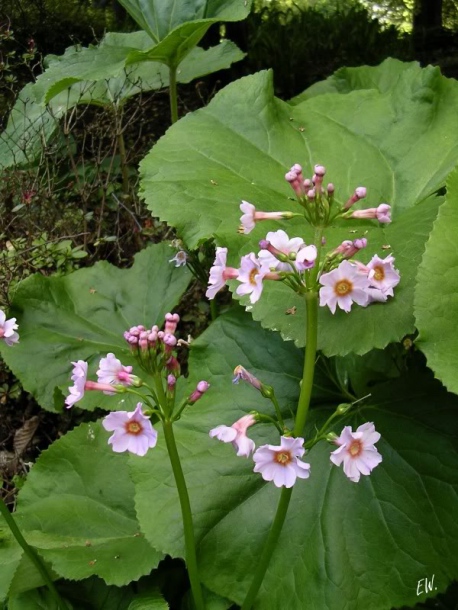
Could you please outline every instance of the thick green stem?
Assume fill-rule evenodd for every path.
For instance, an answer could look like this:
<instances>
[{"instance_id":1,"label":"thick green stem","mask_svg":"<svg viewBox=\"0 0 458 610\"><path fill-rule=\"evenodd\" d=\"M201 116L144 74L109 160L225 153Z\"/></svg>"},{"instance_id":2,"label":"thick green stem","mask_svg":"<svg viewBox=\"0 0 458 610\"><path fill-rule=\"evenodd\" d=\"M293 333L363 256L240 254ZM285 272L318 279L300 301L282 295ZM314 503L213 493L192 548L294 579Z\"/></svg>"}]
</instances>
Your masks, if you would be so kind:
<instances>
[{"instance_id":1,"label":"thick green stem","mask_svg":"<svg viewBox=\"0 0 458 610\"><path fill-rule=\"evenodd\" d=\"M178 119L177 89L176 74L176 66L172 67L169 67L169 93L171 116L171 121L173 125Z\"/></svg>"},{"instance_id":2,"label":"thick green stem","mask_svg":"<svg viewBox=\"0 0 458 610\"><path fill-rule=\"evenodd\" d=\"M272 555L274 551L280 535L286 516L293 488L283 488L281 494L275 517L260 558L257 565L255 575L240 610L250 610L254 602L264 577Z\"/></svg>"},{"instance_id":3,"label":"thick green stem","mask_svg":"<svg viewBox=\"0 0 458 610\"><path fill-rule=\"evenodd\" d=\"M293 435L297 437L302 435L308 413L312 391L317 349L318 317L318 301L317 280L318 268L311 271L305 296L306 304L306 345L304 362L303 375ZM253 581L241 608L243 610L250 610L254 602L280 535L286 516L293 488L283 488L273 523L256 569ZM321 247L322 228L317 228L315 234L315 244L319 254Z\"/></svg>"},{"instance_id":4,"label":"thick green stem","mask_svg":"<svg viewBox=\"0 0 458 610\"><path fill-rule=\"evenodd\" d=\"M317 345L318 311L318 293L315 291L305 293L306 307L306 346L304 362L302 383L296 416L295 424L293 432L295 436L301 436L303 432L308 412L313 385L314 372L316 359Z\"/></svg>"},{"instance_id":5,"label":"thick green stem","mask_svg":"<svg viewBox=\"0 0 458 610\"><path fill-rule=\"evenodd\" d=\"M14 518L1 498L0 499L0 512L17 542L21 546L25 553L40 573L52 597L57 604L59 609L65 610L67 606L63 601L56 589L46 566L34 549L26 542Z\"/></svg>"},{"instance_id":6,"label":"thick green stem","mask_svg":"<svg viewBox=\"0 0 458 610\"><path fill-rule=\"evenodd\" d=\"M166 419L163 424L164 435L179 497L182 515L184 531L186 555L186 563L190 580L191 588L196 610L204 610L204 604L200 580L198 574L194 533L190 501L173 431L172 422Z\"/></svg>"}]
</instances>

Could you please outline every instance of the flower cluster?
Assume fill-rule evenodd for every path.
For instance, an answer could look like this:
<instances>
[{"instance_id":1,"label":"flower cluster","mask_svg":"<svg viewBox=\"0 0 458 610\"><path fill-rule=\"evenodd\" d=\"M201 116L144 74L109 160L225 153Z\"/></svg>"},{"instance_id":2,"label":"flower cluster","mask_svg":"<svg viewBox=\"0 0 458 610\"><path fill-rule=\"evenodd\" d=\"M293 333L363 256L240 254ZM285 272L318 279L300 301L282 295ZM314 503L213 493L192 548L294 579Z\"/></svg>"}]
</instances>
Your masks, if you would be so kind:
<instances>
[{"instance_id":1,"label":"flower cluster","mask_svg":"<svg viewBox=\"0 0 458 610\"><path fill-rule=\"evenodd\" d=\"M16 330L18 329L18 325L16 322L16 318L6 319L6 314L0 309L0 340L3 340L8 346L12 346L19 341L19 336Z\"/></svg>"},{"instance_id":2,"label":"flower cluster","mask_svg":"<svg viewBox=\"0 0 458 610\"><path fill-rule=\"evenodd\" d=\"M301 460L305 453L304 439L300 437L295 438L287 436L280 436L280 445L261 445L255 452L255 442L247 436L247 429L258 422L255 414L249 414L242 417L230 426L220 425L209 431L210 438L216 438L225 443L231 443L236 451L237 456L249 457L253 452L254 472L260 473L265 481L273 481L277 487L289 487L293 486L297 478L307 479L310 475L311 465ZM380 434L376 432L373 423L367 423L358 427L354 433L349 425L344 428L340 436L332 442L340 447L331 453L330 458L331 462L338 466L343 465L344 474L353 482L359 482L361 475L369 475L374 468L382 461L382 457L374 446L380 438Z\"/></svg>"},{"instance_id":3,"label":"flower cluster","mask_svg":"<svg viewBox=\"0 0 458 610\"><path fill-rule=\"evenodd\" d=\"M152 388L143 380L132 373L133 367L123 365L114 353L109 353L100 360L97 372L97 382L88 380L88 363L82 360L74 361L71 377L73 384L65 401L67 408L71 408L84 397L86 391L95 390L109 395L128 392L139 394L137 388L143 387L148 393L141 394L148 405L145 412L142 402L138 402L135 411L115 411L106 416L103 421L103 427L114 434L108 440L115 452L129 451L140 456L145 455L148 449L154 447L157 441L157 432L151 424L150 418L153 414L160 419L178 419L185 407L198 401L209 388L207 381L200 381L192 393L183 400L175 413L175 388L180 369L177 357L174 349L179 343L174 335L180 319L178 314L166 313L163 331L156 325L147 330L143 325L134 326L124 333L124 337L142 366L146 370L155 378L156 386Z\"/></svg>"},{"instance_id":4,"label":"flower cluster","mask_svg":"<svg viewBox=\"0 0 458 610\"><path fill-rule=\"evenodd\" d=\"M322 286L319 293L321 306L328 306L333 314L337 306L346 312L350 311L353 301L364 307L374 302L385 302L389 297L394 295L393 289L400 281L400 274L394 267L394 257L388 255L384 260L375 255L366 266L358 262L352 263L345 259L335 269L327 273L321 274L319 281Z\"/></svg>"},{"instance_id":5,"label":"flower cluster","mask_svg":"<svg viewBox=\"0 0 458 610\"><path fill-rule=\"evenodd\" d=\"M320 237L320 243L308 244L300 237L290 237L284 230L271 231L259 242L260 250L257 254L252 252L242 257L238 268L227 266L227 248L217 247L213 266L210 271L209 286L206 293L207 298L213 299L229 280L235 279L240 283L235 292L241 296L249 295L252 305L261 298L265 280L281 281L300 294L312 290L319 290L321 306L328 306L333 314L338 307L349 313L353 302L365 307L374 302L383 302L394 295L393 288L400 282L400 276L394 265L394 257L390 255L383 259L375 255L366 266L352 258L368 244L365 236L352 241L346 240L320 260L319 250L326 240ZM304 178L301 165L295 163L286 174L285 178L294 190L299 204L303 207L303 216L311 224L318 227L325 227L335 219L375 219L382 223L391 223L391 207L384 203L375 208L356 210L350 209L358 202L367 196L367 188L358 186L351 197L342 205L334 199L335 187L331 182L324 188L323 181L326 171L325 166L315 165L312 178ZM247 234L252 232L258 221L288 219L302 214L284 211L278 212L261 212L251 203L243 200L239 208L242 212L240 232Z\"/></svg>"}]
</instances>

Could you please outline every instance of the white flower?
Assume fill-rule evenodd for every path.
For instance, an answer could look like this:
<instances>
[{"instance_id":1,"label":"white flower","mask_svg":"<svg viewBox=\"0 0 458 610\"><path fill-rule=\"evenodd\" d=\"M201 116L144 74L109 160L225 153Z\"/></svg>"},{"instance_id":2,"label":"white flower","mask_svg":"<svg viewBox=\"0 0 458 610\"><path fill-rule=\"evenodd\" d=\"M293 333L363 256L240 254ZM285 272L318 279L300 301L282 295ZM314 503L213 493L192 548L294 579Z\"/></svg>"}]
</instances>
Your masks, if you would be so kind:
<instances>
[{"instance_id":1,"label":"white flower","mask_svg":"<svg viewBox=\"0 0 458 610\"><path fill-rule=\"evenodd\" d=\"M284 486L288 488L293 486L297 478L307 479L310 475L310 464L304 462L299 459L304 455L305 451L303 447L304 439L299 437L295 438L282 436L280 446L266 445L259 447L256 451L253 456L255 463L254 472L260 472L264 480L273 482L278 487Z\"/></svg>"},{"instance_id":2,"label":"white flower","mask_svg":"<svg viewBox=\"0 0 458 610\"><path fill-rule=\"evenodd\" d=\"M268 268L263 266L261 260L257 259L254 253L250 253L250 254L243 256L241 260L241 266L239 270L237 279L241 282L236 291L237 294L242 296L250 293L250 300L252 304L256 303L259 299L262 293L263 287L263 279L268 272Z\"/></svg>"},{"instance_id":3,"label":"white flower","mask_svg":"<svg viewBox=\"0 0 458 610\"><path fill-rule=\"evenodd\" d=\"M178 267L186 265L188 255L185 251L181 250L176 253L176 256L169 260L169 262L175 262L175 267Z\"/></svg>"},{"instance_id":4,"label":"white flower","mask_svg":"<svg viewBox=\"0 0 458 610\"><path fill-rule=\"evenodd\" d=\"M72 407L77 402L82 399L84 395L88 369L88 365L85 361L80 360L71 363L74 365L71 378L74 383L74 385L68 388L70 393L65 402L67 408Z\"/></svg>"},{"instance_id":5,"label":"white flower","mask_svg":"<svg viewBox=\"0 0 458 610\"><path fill-rule=\"evenodd\" d=\"M383 294L387 296L393 296L393 288L400 282L400 274L394 267L394 257L390 255L383 259L376 255L375 254L367 265L369 272L368 276L370 283L370 285L382 291Z\"/></svg>"},{"instance_id":6,"label":"white flower","mask_svg":"<svg viewBox=\"0 0 458 610\"><path fill-rule=\"evenodd\" d=\"M359 271L357 265L352 265L349 261L345 260L340 263L338 267L330 272L321 275L319 280L323 287L320 290L320 306L328 305L332 313L335 313L337 305L346 312L350 312L353 301L362 306L367 305L369 298L367 290L370 286L370 282L366 274Z\"/></svg>"},{"instance_id":7,"label":"white flower","mask_svg":"<svg viewBox=\"0 0 458 610\"><path fill-rule=\"evenodd\" d=\"M255 450L255 443L247 437L246 432L248 427L256 423L256 421L253 415L249 414L242 417L229 427L224 425L218 426L210 431L209 434L211 438L215 437L219 440L225 443L232 443L233 447L237 450L237 456L243 456L248 457Z\"/></svg>"},{"instance_id":8,"label":"white flower","mask_svg":"<svg viewBox=\"0 0 458 610\"><path fill-rule=\"evenodd\" d=\"M128 451L140 456L144 456L149 448L155 447L157 440L157 432L152 425L149 418L142 413L142 403L139 402L134 412L119 411L111 413L103 419L102 426L108 431L114 431L113 435L109 438L108 443L111 444L114 452L121 452Z\"/></svg>"},{"instance_id":9,"label":"white flower","mask_svg":"<svg viewBox=\"0 0 458 610\"><path fill-rule=\"evenodd\" d=\"M380 434L375 431L375 427L373 423L369 422L358 427L355 433L350 426L345 426L340 436L334 442L339 445L339 448L331 453L330 458L335 465L340 466L343 462L343 469L346 476L353 482L359 482L361 474L365 475L369 475L374 468L382 461L382 457L377 450L374 445L380 438Z\"/></svg>"},{"instance_id":10,"label":"white flower","mask_svg":"<svg viewBox=\"0 0 458 610\"><path fill-rule=\"evenodd\" d=\"M19 336L17 332L15 332L18 327L16 322L16 318L12 318L6 321L6 316L4 312L0 309L0 339L3 339L7 346L11 346L19 341Z\"/></svg>"},{"instance_id":11,"label":"white flower","mask_svg":"<svg viewBox=\"0 0 458 610\"><path fill-rule=\"evenodd\" d=\"M99 364L99 368L97 372L98 381L99 383L114 384L121 384L127 386L132 385L133 382L131 373L132 371L132 366L123 366L118 358L117 359L113 353L108 353L106 357L101 359ZM116 392L103 392L107 394L113 394Z\"/></svg>"},{"instance_id":12,"label":"white flower","mask_svg":"<svg viewBox=\"0 0 458 610\"><path fill-rule=\"evenodd\" d=\"M283 254L287 256L292 253L297 253L301 247L305 245L302 238L297 237L290 239L286 232L282 230L277 230L279 231L267 233L266 240L279 251ZM282 271L291 272L291 266L287 263L279 261L270 251L262 249L258 255L264 267L271 269L273 268L277 271Z\"/></svg>"},{"instance_id":13,"label":"white flower","mask_svg":"<svg viewBox=\"0 0 458 610\"><path fill-rule=\"evenodd\" d=\"M297 270L302 271L307 270L311 268L315 265L315 261L317 257L317 250L314 244L313 245L305 246L299 249L296 257L295 264Z\"/></svg>"},{"instance_id":14,"label":"white flower","mask_svg":"<svg viewBox=\"0 0 458 610\"><path fill-rule=\"evenodd\" d=\"M210 270L209 285L205 295L210 300L214 298L219 291L225 286L226 280L231 279L235 279L238 275L238 270L226 266L228 248L217 247L214 263Z\"/></svg>"}]
</instances>

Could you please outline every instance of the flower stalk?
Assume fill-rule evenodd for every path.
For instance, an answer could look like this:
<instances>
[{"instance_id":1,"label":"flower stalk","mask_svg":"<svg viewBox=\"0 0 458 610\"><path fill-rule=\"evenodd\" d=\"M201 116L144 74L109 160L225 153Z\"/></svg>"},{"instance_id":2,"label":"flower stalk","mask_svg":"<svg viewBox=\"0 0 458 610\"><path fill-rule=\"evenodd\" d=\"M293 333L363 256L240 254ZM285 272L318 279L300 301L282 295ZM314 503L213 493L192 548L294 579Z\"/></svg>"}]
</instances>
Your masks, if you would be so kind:
<instances>
[{"instance_id":1,"label":"flower stalk","mask_svg":"<svg viewBox=\"0 0 458 610\"><path fill-rule=\"evenodd\" d=\"M204 610L204 603L201 585L198 573L194 532L191 508L188 492L177 448L171 420L166 419L162 423L168 453L179 497L182 516L185 542L185 549L186 561L191 587L192 594L194 601L196 610Z\"/></svg>"},{"instance_id":2,"label":"flower stalk","mask_svg":"<svg viewBox=\"0 0 458 610\"><path fill-rule=\"evenodd\" d=\"M59 610L67 610L68 606L63 601L54 585L52 578L45 563L40 557L33 547L28 544L22 534L13 516L1 498L0 499L0 512L14 537L18 543L22 548L24 552L34 565L42 577L52 597L56 603Z\"/></svg>"}]
</instances>

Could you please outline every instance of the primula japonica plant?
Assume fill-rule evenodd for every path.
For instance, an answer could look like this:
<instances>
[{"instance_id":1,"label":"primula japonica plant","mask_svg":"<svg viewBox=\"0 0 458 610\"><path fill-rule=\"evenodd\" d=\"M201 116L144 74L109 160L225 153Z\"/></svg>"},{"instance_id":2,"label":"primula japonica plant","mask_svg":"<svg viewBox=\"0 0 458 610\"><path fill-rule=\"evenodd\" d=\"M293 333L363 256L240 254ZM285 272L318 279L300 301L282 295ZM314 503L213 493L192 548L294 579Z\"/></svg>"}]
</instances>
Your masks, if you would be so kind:
<instances>
[{"instance_id":1,"label":"primula japonica plant","mask_svg":"<svg viewBox=\"0 0 458 610\"><path fill-rule=\"evenodd\" d=\"M206 295L214 302L226 283L247 311L235 303L194 340L180 340L182 324L173 313L190 280L190 270L165 242L139 252L131 269L117 269L104 262L64 277L33 276L19 285L3 325L1 353L10 368L44 408L73 415L99 407L108 413L68 432L39 457L18 495L14 521L25 537L23 541L3 527L0 549L0 596L15 604L36 603L43 584L69 602L69 580L86 590L95 582L102 592L117 590L128 597L112 607L133 610L145 595L166 605L158 588L163 555L185 559L196 608L254 607L260 610L360 610L387 610L423 601L429 592L420 583L427 577L440 592L458 575L457 472L456 304L450 296L458 287L455 250L458 148L449 136L457 126L458 87L432 70L390 62L380 67L346 71L288 103L273 98L270 75L263 73L243 79L221 91L208 106L173 126L142 163L142 186L148 206L174 227L192 252L212 237L218 245ZM305 159L308 174L314 159L324 161L308 179L297 164L283 177L291 163ZM417 343L448 391L431 375L413 342L419 329ZM187 376L178 374L183 353L188 353ZM33 580L24 578L30 568L25 552L36 567ZM435 194L446 185L446 199Z\"/></svg>"}]
</instances>

